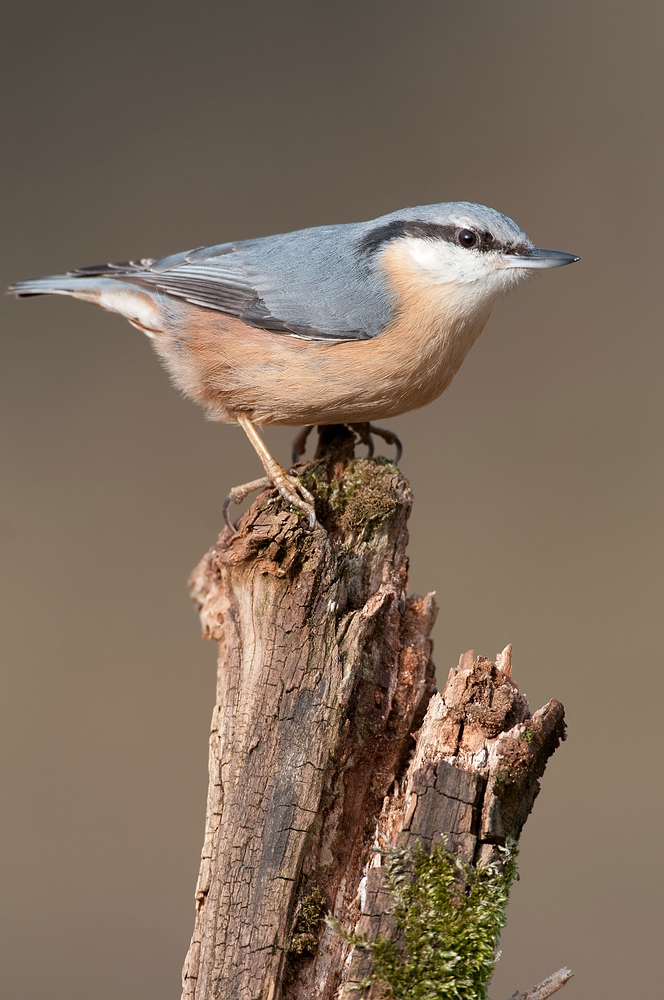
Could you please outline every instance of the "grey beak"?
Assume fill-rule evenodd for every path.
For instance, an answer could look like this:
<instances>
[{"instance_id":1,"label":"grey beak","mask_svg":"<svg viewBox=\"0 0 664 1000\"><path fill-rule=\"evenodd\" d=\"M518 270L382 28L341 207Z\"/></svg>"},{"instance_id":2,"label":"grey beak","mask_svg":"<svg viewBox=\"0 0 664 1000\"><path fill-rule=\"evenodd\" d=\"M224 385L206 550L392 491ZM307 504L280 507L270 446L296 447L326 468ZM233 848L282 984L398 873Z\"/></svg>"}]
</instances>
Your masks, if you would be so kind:
<instances>
[{"instance_id":1,"label":"grey beak","mask_svg":"<svg viewBox=\"0 0 664 1000\"><path fill-rule=\"evenodd\" d=\"M579 261L579 257L565 252L538 248L530 248L524 253L506 254L503 259L506 266L535 269L557 267Z\"/></svg>"}]
</instances>

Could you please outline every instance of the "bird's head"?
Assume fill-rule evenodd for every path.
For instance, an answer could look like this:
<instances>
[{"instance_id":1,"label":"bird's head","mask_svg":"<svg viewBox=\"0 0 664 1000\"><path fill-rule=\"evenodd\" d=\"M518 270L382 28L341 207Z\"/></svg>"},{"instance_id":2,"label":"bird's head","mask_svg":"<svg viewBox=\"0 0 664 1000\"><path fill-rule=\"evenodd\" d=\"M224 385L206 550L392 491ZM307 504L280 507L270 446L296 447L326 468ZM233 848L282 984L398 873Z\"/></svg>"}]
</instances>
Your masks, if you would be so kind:
<instances>
[{"instance_id":1,"label":"bird's head","mask_svg":"<svg viewBox=\"0 0 664 1000\"><path fill-rule=\"evenodd\" d=\"M374 222L358 244L360 252L381 259L395 277L400 271L423 290L443 286L463 311L485 308L494 299L537 270L560 266L577 261L578 257L568 253L534 247L522 229L509 218L489 207L465 202L454 202L402 210Z\"/></svg>"}]
</instances>

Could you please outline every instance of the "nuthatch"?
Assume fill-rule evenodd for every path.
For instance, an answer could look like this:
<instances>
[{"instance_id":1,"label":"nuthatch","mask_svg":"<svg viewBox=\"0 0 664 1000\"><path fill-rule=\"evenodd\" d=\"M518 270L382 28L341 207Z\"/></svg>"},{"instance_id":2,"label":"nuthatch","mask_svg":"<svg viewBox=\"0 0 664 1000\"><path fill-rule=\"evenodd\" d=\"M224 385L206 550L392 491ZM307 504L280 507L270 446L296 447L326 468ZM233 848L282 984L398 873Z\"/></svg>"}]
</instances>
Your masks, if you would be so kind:
<instances>
[{"instance_id":1,"label":"nuthatch","mask_svg":"<svg viewBox=\"0 0 664 1000\"><path fill-rule=\"evenodd\" d=\"M232 489L224 508L253 491L271 484L315 525L314 499L297 476L286 471L270 454L257 429L262 424L300 425L337 424L361 425L363 439L376 432L399 445L395 436L370 426L374 420L395 416L430 403L447 388L486 322L496 299L532 270L560 266L579 260L569 253L535 248L515 222L489 207L457 201L404 209L369 222L326 226L238 242L208 246L162 258L101 265L15 284L8 290L18 296L60 294L82 299L123 316L149 336L178 388L204 406L210 419L240 424L259 455L267 478Z\"/></svg>"}]
</instances>

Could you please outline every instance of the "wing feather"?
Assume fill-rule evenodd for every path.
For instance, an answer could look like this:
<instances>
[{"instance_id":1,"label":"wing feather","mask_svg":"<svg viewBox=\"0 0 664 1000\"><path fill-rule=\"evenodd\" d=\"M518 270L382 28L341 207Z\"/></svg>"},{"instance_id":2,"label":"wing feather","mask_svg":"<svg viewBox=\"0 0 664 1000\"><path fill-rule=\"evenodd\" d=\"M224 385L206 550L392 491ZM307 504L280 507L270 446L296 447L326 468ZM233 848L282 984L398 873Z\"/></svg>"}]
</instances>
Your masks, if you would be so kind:
<instances>
[{"instance_id":1,"label":"wing feather","mask_svg":"<svg viewBox=\"0 0 664 1000\"><path fill-rule=\"evenodd\" d=\"M338 341L364 339L368 336L362 329L326 330L272 314L247 271L241 244L218 244L172 255L156 260L149 258L82 268L68 273L75 277L103 276L117 279L185 301L193 305L226 313L242 319L248 324L278 333L309 339Z\"/></svg>"}]
</instances>

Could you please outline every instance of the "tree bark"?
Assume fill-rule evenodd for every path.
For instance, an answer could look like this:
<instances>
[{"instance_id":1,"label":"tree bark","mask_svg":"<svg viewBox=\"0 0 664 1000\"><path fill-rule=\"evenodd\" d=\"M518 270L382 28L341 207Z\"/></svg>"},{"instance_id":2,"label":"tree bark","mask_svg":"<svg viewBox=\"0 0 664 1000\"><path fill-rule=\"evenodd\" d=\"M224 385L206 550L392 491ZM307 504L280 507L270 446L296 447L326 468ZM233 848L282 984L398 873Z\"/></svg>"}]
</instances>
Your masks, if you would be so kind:
<instances>
[{"instance_id":1,"label":"tree bark","mask_svg":"<svg viewBox=\"0 0 664 1000\"><path fill-rule=\"evenodd\" d=\"M512 682L509 648L496 663L466 654L450 675L443 694L434 695L430 632L437 612L433 596L407 597L407 523L412 501L409 484L390 462L353 458L353 434L340 427L323 429L315 462L302 471L315 497L319 521L314 532L270 490L261 495L242 519L237 534L225 531L190 579L205 636L219 640L218 688L210 742L210 776L205 839L197 888L195 929L183 972L183 1000L328 1000L359 995L350 991L370 970L369 952L353 946L322 919L328 912L344 931L386 936L395 933L381 867L381 845L430 847L445 834L448 848L470 862L488 861L508 836L518 837L539 788L538 780L564 732L563 707L553 701L530 718L527 703Z\"/></svg>"}]
</instances>

